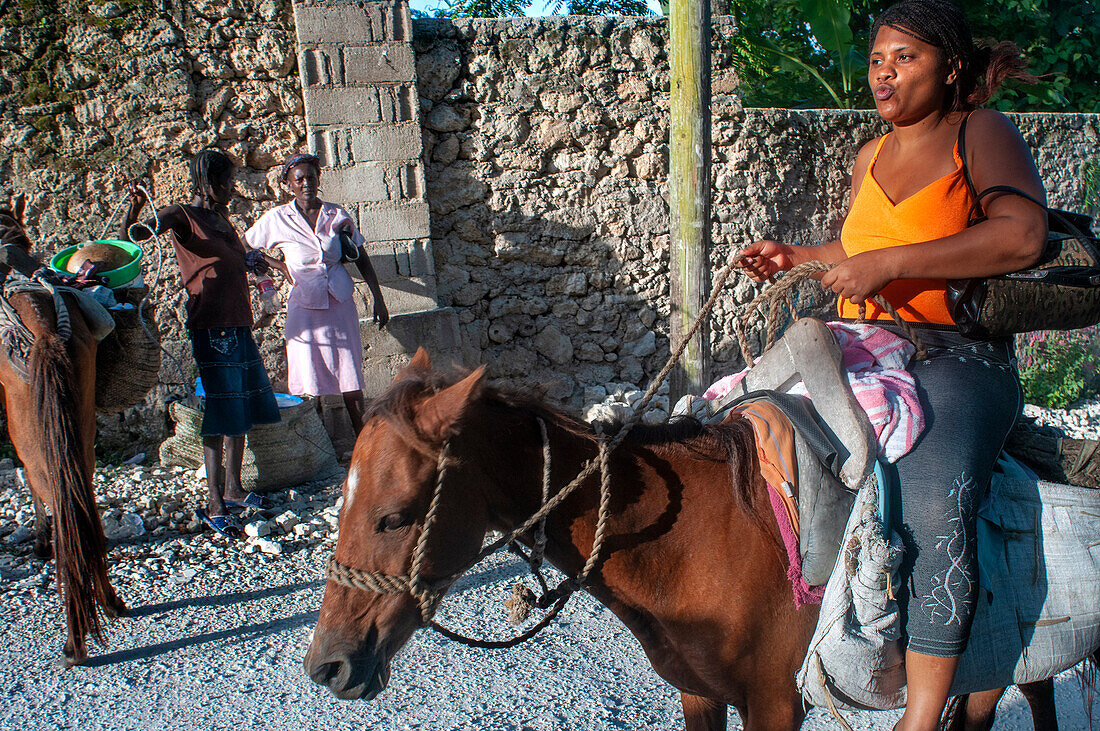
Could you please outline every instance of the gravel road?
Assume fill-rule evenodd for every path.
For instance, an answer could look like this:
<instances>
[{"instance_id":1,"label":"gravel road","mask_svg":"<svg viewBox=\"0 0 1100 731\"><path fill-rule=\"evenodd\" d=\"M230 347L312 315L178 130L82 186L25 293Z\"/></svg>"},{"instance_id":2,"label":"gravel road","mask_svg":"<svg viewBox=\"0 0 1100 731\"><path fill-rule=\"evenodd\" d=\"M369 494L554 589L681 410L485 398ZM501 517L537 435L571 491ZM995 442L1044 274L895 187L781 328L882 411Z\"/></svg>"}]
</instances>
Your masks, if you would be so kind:
<instances>
[{"instance_id":1,"label":"gravel road","mask_svg":"<svg viewBox=\"0 0 1100 731\"><path fill-rule=\"evenodd\" d=\"M192 472L125 466L98 470L97 489L111 542L111 577L133 614L110 625L108 648L92 645L89 666L66 671L57 665L65 632L49 565L29 555L30 500L13 471L0 469L0 731L67 728L122 729L237 728L284 729L456 729L575 730L684 728L677 695L651 669L636 641L606 609L583 594L576 597L550 628L519 648L501 651L472 650L427 631L418 632L395 663L389 688L374 702L342 702L308 680L300 666L323 593L323 567L333 545L338 482L306 485L280 496L273 521L254 520L253 532L271 534L231 544L198 529L190 515L200 496L199 484ZM439 615L443 623L477 634L508 634L501 602L524 567L513 556L495 555L462 580ZM1080 691L1072 672L1056 679L1062 729L1088 728ZM1030 729L1025 703L1014 689L1002 703L998 729ZM891 729L898 712L847 714L855 729ZM813 711L803 728L814 730L838 728L825 712ZM738 728L736 711L730 711L731 728Z\"/></svg>"}]
</instances>

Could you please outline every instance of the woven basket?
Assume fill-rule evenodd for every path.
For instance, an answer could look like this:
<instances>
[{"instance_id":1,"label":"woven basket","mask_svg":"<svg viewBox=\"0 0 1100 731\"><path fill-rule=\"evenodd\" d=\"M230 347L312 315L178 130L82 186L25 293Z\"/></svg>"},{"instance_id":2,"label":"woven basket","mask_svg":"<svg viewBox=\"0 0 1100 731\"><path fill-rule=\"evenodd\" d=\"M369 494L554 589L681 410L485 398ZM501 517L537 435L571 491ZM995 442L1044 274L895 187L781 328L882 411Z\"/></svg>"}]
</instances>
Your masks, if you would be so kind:
<instances>
[{"instance_id":1,"label":"woven basket","mask_svg":"<svg viewBox=\"0 0 1100 731\"><path fill-rule=\"evenodd\" d=\"M242 469L242 484L245 489L262 493L336 476L341 471L329 438L312 403L308 401L280 409L281 423L257 425L247 434ZM195 469L203 464L203 450L201 432L202 412L174 401L169 408L176 425L175 434L161 444L159 452L161 464L168 466L179 466Z\"/></svg>"},{"instance_id":2,"label":"woven basket","mask_svg":"<svg viewBox=\"0 0 1100 731\"><path fill-rule=\"evenodd\" d=\"M135 304L135 309L112 311L116 325L114 330L97 346L95 400L97 411L115 413L139 404L158 381L161 359L159 341L149 335L141 325L137 308L144 294L144 289L116 290L116 295L124 291L121 300ZM156 337L155 306L147 301L142 308L142 315L151 333Z\"/></svg>"}]
</instances>

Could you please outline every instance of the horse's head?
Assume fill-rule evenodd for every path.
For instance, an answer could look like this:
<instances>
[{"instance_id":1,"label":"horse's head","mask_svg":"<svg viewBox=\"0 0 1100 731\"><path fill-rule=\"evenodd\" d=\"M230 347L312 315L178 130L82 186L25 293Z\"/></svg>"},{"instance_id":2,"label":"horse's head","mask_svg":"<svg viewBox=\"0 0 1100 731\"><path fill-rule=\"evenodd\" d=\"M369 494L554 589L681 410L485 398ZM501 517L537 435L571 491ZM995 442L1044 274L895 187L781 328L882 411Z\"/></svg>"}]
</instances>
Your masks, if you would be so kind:
<instances>
[{"instance_id":1,"label":"horse's head","mask_svg":"<svg viewBox=\"0 0 1100 731\"><path fill-rule=\"evenodd\" d=\"M307 674L341 698L373 698L387 685L392 657L426 619L424 606L409 590L409 576L418 587L445 586L471 562L481 547L489 518L484 496L478 491L475 465L448 463L428 539L418 552L418 544L436 487L443 445L460 441L466 436L460 425L476 410L483 386L482 368L450 386L433 373L426 353L421 349L384 395L373 403L366 424L359 436L344 484L339 536L318 622L304 663ZM354 579L338 580L339 572ZM414 558L421 556L414 572Z\"/></svg>"},{"instance_id":2,"label":"horse's head","mask_svg":"<svg viewBox=\"0 0 1100 731\"><path fill-rule=\"evenodd\" d=\"M0 244L5 245L14 244L29 253L31 249L31 243L23 226L23 217L25 210L25 196L21 194L9 205L0 205Z\"/></svg>"}]
</instances>

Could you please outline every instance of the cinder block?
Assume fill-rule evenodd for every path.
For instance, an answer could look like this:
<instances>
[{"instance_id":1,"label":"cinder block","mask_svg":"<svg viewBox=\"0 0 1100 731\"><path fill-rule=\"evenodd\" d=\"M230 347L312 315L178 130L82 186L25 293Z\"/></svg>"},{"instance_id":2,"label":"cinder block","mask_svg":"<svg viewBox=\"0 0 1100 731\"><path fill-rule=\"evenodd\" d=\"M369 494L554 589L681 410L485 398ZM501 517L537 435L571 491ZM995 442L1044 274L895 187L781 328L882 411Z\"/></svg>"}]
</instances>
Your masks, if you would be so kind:
<instances>
[{"instance_id":1,"label":"cinder block","mask_svg":"<svg viewBox=\"0 0 1100 731\"><path fill-rule=\"evenodd\" d=\"M366 244L364 248L380 281L384 283L388 283L411 277L434 281L435 274L431 251L430 238L410 241L398 241Z\"/></svg>"},{"instance_id":2,"label":"cinder block","mask_svg":"<svg viewBox=\"0 0 1100 731\"><path fill-rule=\"evenodd\" d=\"M434 309L437 305L436 290L433 282L409 279L405 278L388 284L381 284L384 300L391 315ZM358 284L357 289L356 305L360 322L371 322L372 314L369 291L365 284Z\"/></svg>"},{"instance_id":3,"label":"cinder block","mask_svg":"<svg viewBox=\"0 0 1100 731\"><path fill-rule=\"evenodd\" d=\"M434 263L431 248L430 239L421 239L421 240L398 242L397 247L406 251L409 263L409 277L435 278Z\"/></svg>"},{"instance_id":4,"label":"cinder block","mask_svg":"<svg viewBox=\"0 0 1100 731\"><path fill-rule=\"evenodd\" d=\"M357 127L347 130L353 161L396 160L415 160L419 158L422 148L420 126L412 122L403 122L394 125Z\"/></svg>"},{"instance_id":5,"label":"cinder block","mask_svg":"<svg viewBox=\"0 0 1100 731\"><path fill-rule=\"evenodd\" d=\"M338 128L331 128L310 131L310 148L312 153L318 156L325 167L334 167L350 165L354 162L350 146L350 136L345 129Z\"/></svg>"},{"instance_id":6,"label":"cinder block","mask_svg":"<svg viewBox=\"0 0 1100 731\"><path fill-rule=\"evenodd\" d=\"M355 42L411 41L411 18L407 2L356 2L338 1L321 4L313 3L295 3L294 12L299 44Z\"/></svg>"},{"instance_id":7,"label":"cinder block","mask_svg":"<svg viewBox=\"0 0 1100 731\"><path fill-rule=\"evenodd\" d=\"M399 278L395 246L392 242L383 242L381 243L366 243L363 248L370 258L372 266L380 282L389 282Z\"/></svg>"},{"instance_id":8,"label":"cinder block","mask_svg":"<svg viewBox=\"0 0 1100 731\"><path fill-rule=\"evenodd\" d=\"M384 180L384 170L381 166L368 164L359 164L347 167L327 169L322 173L321 184L325 199L337 202L354 211L356 204L368 201L387 201L387 190Z\"/></svg>"},{"instance_id":9,"label":"cinder block","mask_svg":"<svg viewBox=\"0 0 1100 731\"><path fill-rule=\"evenodd\" d=\"M360 229L368 242L380 242L400 240L422 239L430 236L428 203L419 200L408 202L363 203L359 210Z\"/></svg>"},{"instance_id":10,"label":"cinder block","mask_svg":"<svg viewBox=\"0 0 1100 731\"><path fill-rule=\"evenodd\" d=\"M306 48L302 47L299 51L299 64L302 74L302 87L325 85L344 84L342 52L340 47L316 48Z\"/></svg>"},{"instance_id":11,"label":"cinder block","mask_svg":"<svg viewBox=\"0 0 1100 731\"><path fill-rule=\"evenodd\" d=\"M406 43L388 43L363 46L348 46L343 49L344 75L346 83L373 83L406 82L415 80L415 60L412 46Z\"/></svg>"},{"instance_id":12,"label":"cinder block","mask_svg":"<svg viewBox=\"0 0 1100 731\"><path fill-rule=\"evenodd\" d=\"M414 84L403 84L394 86L383 86L377 87L380 103L381 121L385 123L394 123L418 120L419 102Z\"/></svg>"},{"instance_id":13,"label":"cinder block","mask_svg":"<svg viewBox=\"0 0 1100 731\"><path fill-rule=\"evenodd\" d=\"M457 313L452 308L435 308L392 316L386 330L380 331L368 321L362 328L364 351L366 361L405 354L411 357L418 347L425 347L435 359L436 354L456 350L460 345ZM446 366L450 363L440 362L439 366Z\"/></svg>"},{"instance_id":14,"label":"cinder block","mask_svg":"<svg viewBox=\"0 0 1100 731\"><path fill-rule=\"evenodd\" d=\"M385 88L386 96L384 102L381 106L385 108L385 115L389 119L384 119L380 105L379 89L372 87L339 87L312 86L303 88L303 98L305 106L307 124L311 127L331 125L352 125L393 121L395 99L391 90Z\"/></svg>"},{"instance_id":15,"label":"cinder block","mask_svg":"<svg viewBox=\"0 0 1100 731\"><path fill-rule=\"evenodd\" d=\"M402 165L401 172L402 173L400 182L402 198L424 198L426 189L424 168L419 161L415 163L403 166Z\"/></svg>"}]
</instances>

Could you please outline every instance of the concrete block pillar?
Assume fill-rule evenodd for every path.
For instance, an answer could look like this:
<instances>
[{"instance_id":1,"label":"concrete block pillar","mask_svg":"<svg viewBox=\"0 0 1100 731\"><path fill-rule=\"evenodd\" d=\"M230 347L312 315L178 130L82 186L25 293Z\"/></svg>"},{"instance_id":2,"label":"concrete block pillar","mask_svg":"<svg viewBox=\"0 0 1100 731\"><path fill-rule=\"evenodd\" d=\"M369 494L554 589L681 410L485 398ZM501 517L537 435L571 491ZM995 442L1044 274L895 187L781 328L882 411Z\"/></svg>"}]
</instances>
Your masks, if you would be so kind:
<instances>
[{"instance_id":1,"label":"concrete block pillar","mask_svg":"<svg viewBox=\"0 0 1100 731\"><path fill-rule=\"evenodd\" d=\"M420 345L427 348L435 361L458 360L457 319L452 309L438 309L423 161L421 130L411 18L407 0L296 0L294 4L300 74L310 150L322 160L321 197L340 204L357 216L392 319L387 333L372 327L368 293L362 284L359 298L368 396L379 394Z\"/></svg>"}]
</instances>

